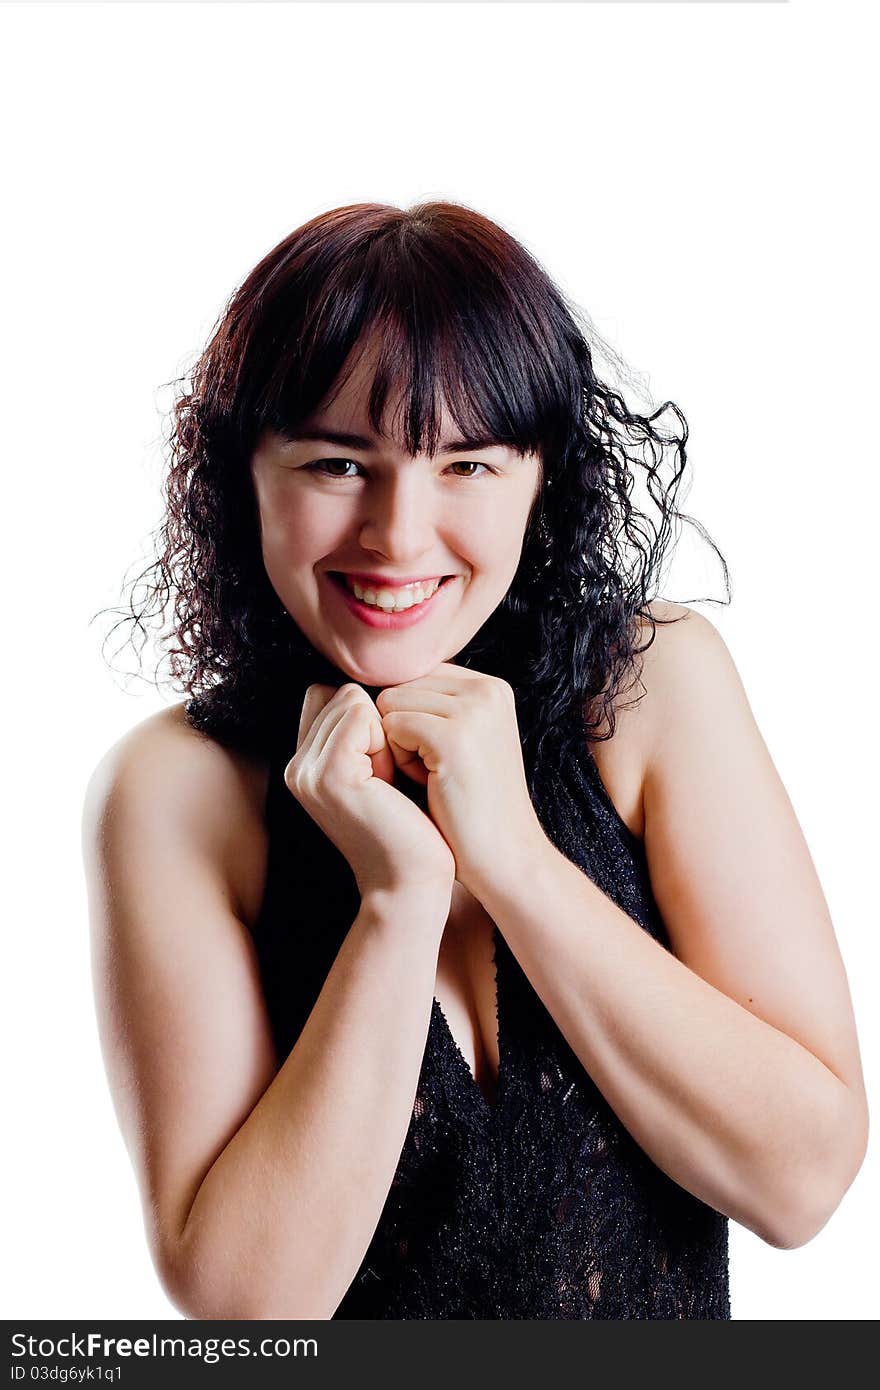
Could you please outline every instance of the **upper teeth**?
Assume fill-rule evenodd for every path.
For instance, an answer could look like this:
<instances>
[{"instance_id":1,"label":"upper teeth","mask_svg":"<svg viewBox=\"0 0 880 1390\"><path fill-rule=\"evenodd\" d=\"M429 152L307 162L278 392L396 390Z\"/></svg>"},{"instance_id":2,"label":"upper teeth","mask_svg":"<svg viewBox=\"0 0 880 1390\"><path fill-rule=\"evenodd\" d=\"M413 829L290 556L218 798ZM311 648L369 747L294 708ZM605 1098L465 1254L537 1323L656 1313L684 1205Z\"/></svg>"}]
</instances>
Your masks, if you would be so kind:
<instances>
[{"instance_id":1,"label":"upper teeth","mask_svg":"<svg viewBox=\"0 0 880 1390\"><path fill-rule=\"evenodd\" d=\"M436 591L442 581L441 579L407 585L391 590L387 588L375 589L363 586L346 575L345 581L358 599L370 605L393 611L402 611L424 601Z\"/></svg>"}]
</instances>

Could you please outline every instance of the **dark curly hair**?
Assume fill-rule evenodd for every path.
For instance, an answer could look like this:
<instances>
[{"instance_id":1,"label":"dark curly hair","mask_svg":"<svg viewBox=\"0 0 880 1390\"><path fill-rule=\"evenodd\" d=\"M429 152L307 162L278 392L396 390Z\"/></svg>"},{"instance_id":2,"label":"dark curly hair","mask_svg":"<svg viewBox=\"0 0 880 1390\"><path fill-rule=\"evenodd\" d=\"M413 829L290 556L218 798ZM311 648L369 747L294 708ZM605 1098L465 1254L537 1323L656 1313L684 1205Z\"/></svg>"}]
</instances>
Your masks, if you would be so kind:
<instances>
[{"instance_id":1,"label":"dark curly hair","mask_svg":"<svg viewBox=\"0 0 880 1390\"><path fill-rule=\"evenodd\" d=\"M134 582L125 620L145 634L145 620L173 612L166 644L173 688L187 692L189 722L243 748L262 751L282 719L296 727L298 715L282 697L294 676L340 684L340 674L307 640L274 592L263 565L250 459L265 426L282 433L309 417L337 386L353 348L376 335L380 348L367 411L378 434L390 389L402 387L402 442L410 454L436 451L442 402L466 436L486 437L541 457L543 478L525 533L519 568L505 598L456 660L501 677L513 684L531 758L571 738L610 738L621 696L640 675L639 657L654 639L658 617L649 610L677 521L693 524L719 557L730 603L728 565L702 525L675 508L686 467L687 425L679 408L667 401L647 415L635 413L594 371L592 346L601 340L515 237L478 212L456 203L434 201L404 209L373 203L339 207L308 220L265 256L232 295L188 377L173 406L164 513L154 562ZM632 503L638 468L644 471L647 498L659 513L656 525ZM672 469L665 485L660 474L668 454Z\"/></svg>"}]
</instances>

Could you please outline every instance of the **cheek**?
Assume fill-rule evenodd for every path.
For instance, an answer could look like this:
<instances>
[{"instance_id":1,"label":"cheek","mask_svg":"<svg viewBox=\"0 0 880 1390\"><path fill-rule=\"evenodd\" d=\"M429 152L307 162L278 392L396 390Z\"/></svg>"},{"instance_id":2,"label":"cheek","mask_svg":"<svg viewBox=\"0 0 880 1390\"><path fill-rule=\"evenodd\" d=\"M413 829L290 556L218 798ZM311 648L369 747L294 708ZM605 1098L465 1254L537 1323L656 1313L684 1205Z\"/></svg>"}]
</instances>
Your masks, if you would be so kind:
<instances>
[{"instance_id":1,"label":"cheek","mask_svg":"<svg viewBox=\"0 0 880 1390\"><path fill-rule=\"evenodd\" d=\"M467 536L461 538L468 546L467 552L475 565L487 570L500 571L516 566L521 550L525 529L527 509L521 497L500 498L495 496L490 513L485 513L468 526Z\"/></svg>"},{"instance_id":2,"label":"cheek","mask_svg":"<svg viewBox=\"0 0 880 1390\"><path fill-rule=\"evenodd\" d=\"M282 557L290 567L309 566L334 550L345 530L345 517L340 506L322 505L321 499L309 499L306 503L301 497L294 499L280 495L269 501L261 513L264 549L267 556Z\"/></svg>"}]
</instances>

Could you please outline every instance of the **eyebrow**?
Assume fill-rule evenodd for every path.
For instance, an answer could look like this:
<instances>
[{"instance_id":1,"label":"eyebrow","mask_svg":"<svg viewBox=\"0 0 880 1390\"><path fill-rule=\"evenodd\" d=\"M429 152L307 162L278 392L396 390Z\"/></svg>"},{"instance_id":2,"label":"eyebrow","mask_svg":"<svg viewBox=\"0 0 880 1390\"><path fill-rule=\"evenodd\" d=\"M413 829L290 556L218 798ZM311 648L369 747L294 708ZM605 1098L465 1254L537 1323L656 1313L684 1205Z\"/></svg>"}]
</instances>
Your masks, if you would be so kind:
<instances>
[{"instance_id":1,"label":"eyebrow","mask_svg":"<svg viewBox=\"0 0 880 1390\"><path fill-rule=\"evenodd\" d=\"M323 442L364 451L374 449L379 446L379 441L374 438L353 433L306 426L294 426L283 430L284 436L293 442L303 441L316 442ZM440 443L439 453L473 452L494 447L502 447L499 440L486 436L451 439Z\"/></svg>"}]
</instances>

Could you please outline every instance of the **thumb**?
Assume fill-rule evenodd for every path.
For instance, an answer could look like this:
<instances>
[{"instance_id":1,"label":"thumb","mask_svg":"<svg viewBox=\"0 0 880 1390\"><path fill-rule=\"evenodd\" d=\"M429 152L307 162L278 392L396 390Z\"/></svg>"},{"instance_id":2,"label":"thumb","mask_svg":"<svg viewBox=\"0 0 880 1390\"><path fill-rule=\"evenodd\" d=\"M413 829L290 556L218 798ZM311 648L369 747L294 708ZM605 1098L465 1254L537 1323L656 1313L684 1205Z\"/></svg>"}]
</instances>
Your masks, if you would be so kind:
<instances>
[{"instance_id":1,"label":"thumb","mask_svg":"<svg viewBox=\"0 0 880 1390\"><path fill-rule=\"evenodd\" d=\"M386 738L381 718L377 709L373 704L369 725L369 745L367 751L371 759L372 764L373 776L389 784L393 784L395 764L394 759Z\"/></svg>"}]
</instances>

